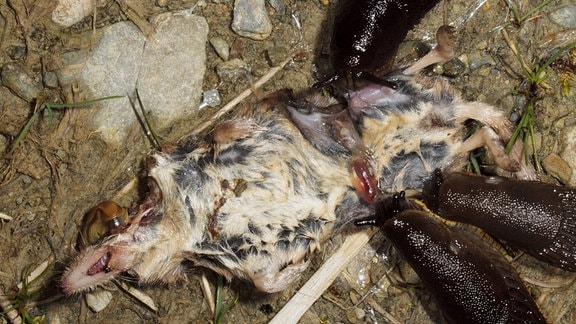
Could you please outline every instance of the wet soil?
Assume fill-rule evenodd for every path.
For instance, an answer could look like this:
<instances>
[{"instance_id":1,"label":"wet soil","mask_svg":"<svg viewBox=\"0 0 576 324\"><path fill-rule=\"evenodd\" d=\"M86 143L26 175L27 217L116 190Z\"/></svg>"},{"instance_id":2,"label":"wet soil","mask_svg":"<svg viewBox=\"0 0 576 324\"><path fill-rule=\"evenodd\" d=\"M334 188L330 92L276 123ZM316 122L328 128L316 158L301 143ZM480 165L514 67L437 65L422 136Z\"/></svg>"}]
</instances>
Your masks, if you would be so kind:
<instances>
[{"instance_id":1,"label":"wet soil","mask_svg":"<svg viewBox=\"0 0 576 324\"><path fill-rule=\"evenodd\" d=\"M14 61L43 89L37 98L24 98L5 87L0 88L0 210L4 215L0 222L0 292L8 293L25 274L45 260L51 260L51 265L35 288L39 294L20 312L52 323L103 322L209 322L213 317L199 286L200 270L192 271L189 282L174 286L141 287L154 301L160 310L154 312L115 287L111 287L113 299L105 309L97 313L89 310L82 295L65 297L59 292L57 281L66 264L75 253L75 245L83 215L100 201L111 198L127 206L136 199L137 191L123 189L142 174L144 161L152 146L139 131L135 130L131 142L113 148L83 127L88 122L73 110L59 111L53 116L42 115L29 129L18 149L9 153L10 147L40 102L73 102L70 89L62 89L50 80L59 56L75 48L74 41L82 33L128 19L116 1L108 1L96 14L69 28L62 29L50 21L54 1L0 0L0 66ZM551 22L547 15L571 0L553 1L521 23L516 22L505 2L490 0L469 18L470 1L449 1L448 22L463 21L458 27L459 42L456 54L466 61L486 59L487 63L451 76L450 81L468 100L480 100L499 107L513 116L523 114L526 104L526 79L518 59L504 38L502 30L506 30L528 65L538 64L552 55L557 48L574 40L574 34ZM218 88L226 103L287 55L297 58L255 94L258 98L282 88L303 90L315 81L315 63L324 61L328 53L329 21L335 4L324 5L318 0L282 1L286 9L284 13L268 8L274 25L272 36L265 41L253 41L236 35L230 30L233 1L203 1L169 0L164 8L151 1L132 4L143 19L158 13L195 7L194 12L206 18L210 28L209 37L220 36L232 44L232 56L242 58L251 68L250 76L238 82L224 84L215 73L215 67L221 60L208 44L204 89ZM302 323L329 323L388 322L384 310L401 323L442 322L441 316L430 297L418 284L417 278L389 248L380 234L376 235L354 263L346 270L304 316ZM566 136L576 126L574 66L560 62L547 70L549 77L537 92L539 99L536 104L536 155L540 160L552 153L562 154L566 146ZM553 323L575 323L574 274L545 265L515 251L509 252L519 258L513 260L545 315ZM340 237L335 239L312 258L312 265L298 284L284 292L272 295L253 293L236 281L224 287L224 302L230 302L239 291L239 302L224 316L224 322L261 323L270 320L338 244ZM435 31L443 22L443 12L440 7L433 10L407 38L432 44ZM190 131L190 126L214 112L216 108L177 124L160 137L167 143ZM536 1L519 1L520 11L525 14L540 3ZM299 41L299 29L292 16L299 18L303 38ZM215 274L205 273L210 283L216 283ZM558 180L543 173L543 179L554 182ZM559 58L567 62L568 55Z\"/></svg>"}]
</instances>

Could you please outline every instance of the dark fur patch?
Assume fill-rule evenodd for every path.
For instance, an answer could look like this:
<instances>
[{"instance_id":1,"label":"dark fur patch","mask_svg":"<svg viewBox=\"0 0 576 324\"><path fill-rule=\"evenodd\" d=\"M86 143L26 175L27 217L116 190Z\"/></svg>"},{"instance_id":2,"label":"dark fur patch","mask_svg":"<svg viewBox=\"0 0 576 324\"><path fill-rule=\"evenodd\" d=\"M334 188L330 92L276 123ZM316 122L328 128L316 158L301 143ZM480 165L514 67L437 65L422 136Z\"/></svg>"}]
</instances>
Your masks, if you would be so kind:
<instances>
[{"instance_id":1,"label":"dark fur patch","mask_svg":"<svg viewBox=\"0 0 576 324\"><path fill-rule=\"evenodd\" d=\"M236 164L247 165L247 157L253 152L253 147L245 145L233 145L221 151L218 155L216 159L216 164L220 164L226 166Z\"/></svg>"},{"instance_id":2,"label":"dark fur patch","mask_svg":"<svg viewBox=\"0 0 576 324\"><path fill-rule=\"evenodd\" d=\"M402 172L404 176L403 181L405 188L398 189L421 189L423 183L429 175L429 170L426 169L422 159L430 166L439 165L448 153L448 147L444 141L439 143L422 143L420 147L420 155L415 152L406 152L403 150L393 157L387 167L383 169L381 179L384 181L388 180L392 181ZM396 190L399 188L392 188L393 183L385 182L381 184L383 188L389 188Z\"/></svg>"},{"instance_id":3,"label":"dark fur patch","mask_svg":"<svg viewBox=\"0 0 576 324\"><path fill-rule=\"evenodd\" d=\"M196 219L195 213L193 208L191 205L191 201L189 196L186 196L185 201L185 206L186 206L190 217L189 218L192 228L194 228L195 227Z\"/></svg>"}]
</instances>

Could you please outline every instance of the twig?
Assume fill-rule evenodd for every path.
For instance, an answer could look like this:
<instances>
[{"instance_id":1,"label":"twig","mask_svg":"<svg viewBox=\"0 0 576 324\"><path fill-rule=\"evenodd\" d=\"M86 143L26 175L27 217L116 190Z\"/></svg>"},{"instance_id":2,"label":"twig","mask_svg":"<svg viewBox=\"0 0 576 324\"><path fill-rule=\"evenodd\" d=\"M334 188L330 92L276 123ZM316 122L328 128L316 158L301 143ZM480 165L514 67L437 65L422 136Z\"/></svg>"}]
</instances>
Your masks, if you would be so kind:
<instances>
[{"instance_id":1,"label":"twig","mask_svg":"<svg viewBox=\"0 0 576 324\"><path fill-rule=\"evenodd\" d=\"M124 0L116 0L116 2L120 7L121 11L127 16L127 18L135 24L145 36L149 40L153 40L156 32L152 24L142 17L142 15L132 6Z\"/></svg>"},{"instance_id":2,"label":"twig","mask_svg":"<svg viewBox=\"0 0 576 324\"><path fill-rule=\"evenodd\" d=\"M387 319L389 323L396 324L400 324L403 323L396 319L393 315L388 312L383 308L371 297L367 297L366 301L375 311L379 313Z\"/></svg>"},{"instance_id":3,"label":"twig","mask_svg":"<svg viewBox=\"0 0 576 324\"><path fill-rule=\"evenodd\" d=\"M343 244L334 253L314 274L306 283L292 298L276 315L269 324L296 323L312 305L333 282L343 269L353 260L375 232L375 230L368 230L355 233L347 237Z\"/></svg>"},{"instance_id":4,"label":"twig","mask_svg":"<svg viewBox=\"0 0 576 324\"><path fill-rule=\"evenodd\" d=\"M254 83L252 87L245 90L223 107L220 109L208 120L199 125L191 134L198 134L205 130L213 125L214 121L230 111L243 100L249 96L254 90L260 87L267 82L288 64L293 60L293 56L291 55L287 58L277 66L272 68L264 75L258 80Z\"/></svg>"}]
</instances>

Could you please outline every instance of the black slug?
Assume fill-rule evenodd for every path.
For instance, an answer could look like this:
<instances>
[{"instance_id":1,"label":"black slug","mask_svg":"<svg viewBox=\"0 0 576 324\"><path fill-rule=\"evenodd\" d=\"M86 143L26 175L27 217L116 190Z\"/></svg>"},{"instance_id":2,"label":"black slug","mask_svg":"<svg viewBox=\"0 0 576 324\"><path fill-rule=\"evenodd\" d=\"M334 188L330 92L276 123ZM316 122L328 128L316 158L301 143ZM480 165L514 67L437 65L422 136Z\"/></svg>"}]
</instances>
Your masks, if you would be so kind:
<instances>
[{"instance_id":1,"label":"black slug","mask_svg":"<svg viewBox=\"0 0 576 324\"><path fill-rule=\"evenodd\" d=\"M570 271L576 271L576 191L573 189L540 182L516 180L497 177L483 177L458 174L451 174L444 177L438 169L424 188L424 201L430 209L445 218L456 221L475 225L494 237L504 240L509 244L518 248L543 261Z\"/></svg>"},{"instance_id":2,"label":"black slug","mask_svg":"<svg viewBox=\"0 0 576 324\"><path fill-rule=\"evenodd\" d=\"M356 222L357 225L371 224L380 226L386 236L405 258L421 279L424 285L434 298L449 323L546 323L546 322L515 270L500 251L496 247L496 243L468 225L460 224L452 226L447 225L438 218L416 209L401 210L410 203L397 201L404 196L396 194L392 200L388 199L377 203L375 219Z\"/></svg>"},{"instance_id":3,"label":"black slug","mask_svg":"<svg viewBox=\"0 0 576 324\"><path fill-rule=\"evenodd\" d=\"M386 72L390 70L399 46L409 32L440 0L342 0L335 18L331 41L330 58L337 75L341 77L351 74L367 73L379 76L380 72Z\"/></svg>"}]
</instances>

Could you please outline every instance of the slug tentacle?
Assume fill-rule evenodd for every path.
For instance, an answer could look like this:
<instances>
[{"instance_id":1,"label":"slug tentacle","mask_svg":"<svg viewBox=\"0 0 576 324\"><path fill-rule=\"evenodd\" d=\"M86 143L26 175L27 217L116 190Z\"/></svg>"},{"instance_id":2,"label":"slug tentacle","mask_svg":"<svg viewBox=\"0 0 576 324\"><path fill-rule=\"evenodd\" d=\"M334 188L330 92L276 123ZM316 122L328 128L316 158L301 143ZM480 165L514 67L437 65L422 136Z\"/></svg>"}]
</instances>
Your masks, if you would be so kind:
<instances>
[{"instance_id":1,"label":"slug tentacle","mask_svg":"<svg viewBox=\"0 0 576 324\"><path fill-rule=\"evenodd\" d=\"M471 224L545 262L570 271L576 271L576 193L574 189L538 182L509 179L500 177L484 177L459 174L442 175L440 171L436 171L431 179L425 186L423 194L425 202L430 209L445 218L455 221Z\"/></svg>"}]
</instances>

